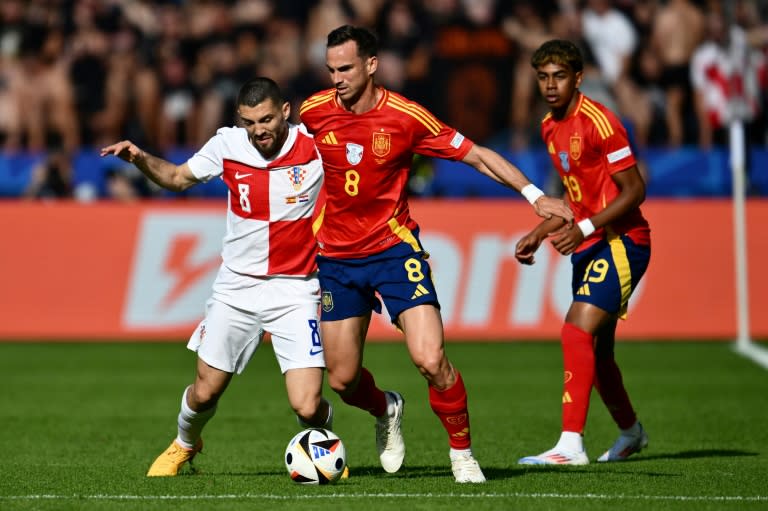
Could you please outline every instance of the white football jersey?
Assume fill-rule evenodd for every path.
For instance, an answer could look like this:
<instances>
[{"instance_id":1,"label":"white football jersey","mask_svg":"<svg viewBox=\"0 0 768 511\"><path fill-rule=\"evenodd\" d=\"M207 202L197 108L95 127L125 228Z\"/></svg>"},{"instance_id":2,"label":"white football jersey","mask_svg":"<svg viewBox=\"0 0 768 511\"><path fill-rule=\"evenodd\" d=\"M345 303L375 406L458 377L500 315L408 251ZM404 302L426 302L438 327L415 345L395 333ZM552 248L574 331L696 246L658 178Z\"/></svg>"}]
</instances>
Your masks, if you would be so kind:
<instances>
[{"instance_id":1,"label":"white football jersey","mask_svg":"<svg viewBox=\"0 0 768 511\"><path fill-rule=\"evenodd\" d=\"M193 174L203 182L220 176L229 188L228 200L227 229L223 242L222 254L223 264L231 270L240 274L255 276L288 275L293 276L307 276L315 271L316 242L312 226L313 216L323 180L322 164L313 140L294 125L289 125L288 137L279 153L272 159L266 160L250 142L245 129L233 127L222 128L196 153L187 162Z\"/></svg>"}]
</instances>

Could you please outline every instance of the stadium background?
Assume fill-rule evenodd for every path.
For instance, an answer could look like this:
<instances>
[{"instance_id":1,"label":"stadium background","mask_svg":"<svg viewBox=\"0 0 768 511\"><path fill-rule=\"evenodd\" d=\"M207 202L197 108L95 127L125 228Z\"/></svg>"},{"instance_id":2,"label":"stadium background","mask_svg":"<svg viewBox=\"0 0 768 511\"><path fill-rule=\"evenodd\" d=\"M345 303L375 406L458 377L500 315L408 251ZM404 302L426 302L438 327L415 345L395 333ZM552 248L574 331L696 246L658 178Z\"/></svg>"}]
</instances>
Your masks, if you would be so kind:
<instances>
[{"instance_id":1,"label":"stadium background","mask_svg":"<svg viewBox=\"0 0 768 511\"><path fill-rule=\"evenodd\" d=\"M313 90L328 86L322 59L325 33L344 22L361 23L376 29L382 40L380 81L420 102L468 136L504 153L544 189L556 191L536 127L544 108L530 90L530 41L554 35L578 38L589 55L599 56L601 50L574 24L605 2L456 0L428 1L188 1L6 0L0 10L0 125L0 225L6 241L0 255L0 339L49 340L183 340L201 317L217 265L224 220L224 184L211 182L180 196L157 190L117 159L97 156L100 145L127 137L172 161L182 162L221 125L231 124L231 105L239 82L258 73L273 76L287 89L294 107ZM624 83L611 78L595 56L588 91L620 112L634 140L648 178L648 198L644 209L653 227L654 257L646 279L630 305L631 319L619 331L627 339L733 339L737 333L731 176L724 126L715 125L712 145L703 141L700 128L710 118L697 116L694 88L686 82L680 140L670 135L664 80L637 63L662 58L652 52L664 8L677 2L616 0L607 6L630 22L635 34ZM414 211L431 253L449 339L505 340L556 339L568 298L568 261L545 249L534 268L520 268L512 258L514 243L536 220L529 207L514 194L457 163L416 159L410 184ZM747 119L747 218L751 333L758 338L768 338L768 317L764 315L768 240L760 233L768 217L768 154L765 116L766 76L764 63L753 68L758 100ZM759 63L766 56L766 1L689 2L706 19L718 15L743 27ZM399 338L384 320L373 323L371 335L379 339ZM620 92L630 85L644 112L627 108ZM697 45L704 45L710 36L702 29Z\"/></svg>"}]
</instances>

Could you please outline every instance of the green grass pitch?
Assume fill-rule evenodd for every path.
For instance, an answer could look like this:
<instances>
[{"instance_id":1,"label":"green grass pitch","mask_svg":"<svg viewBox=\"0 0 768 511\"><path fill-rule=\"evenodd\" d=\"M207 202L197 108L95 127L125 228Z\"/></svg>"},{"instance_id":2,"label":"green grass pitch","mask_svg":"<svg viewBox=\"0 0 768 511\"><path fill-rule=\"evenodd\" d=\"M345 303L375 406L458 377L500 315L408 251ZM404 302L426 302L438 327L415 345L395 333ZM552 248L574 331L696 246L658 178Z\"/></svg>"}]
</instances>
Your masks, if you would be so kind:
<instances>
[{"instance_id":1,"label":"green grass pitch","mask_svg":"<svg viewBox=\"0 0 768 511\"><path fill-rule=\"evenodd\" d=\"M205 451L195 460L199 473L154 479L144 477L149 464L175 437L175 421L182 389L193 377L194 355L179 343L0 343L0 510L236 510L375 510L515 509L520 510L735 510L768 509L768 371L735 353L729 344L716 342L620 343L616 351L631 396L650 437L650 447L624 463L561 468L527 468L516 465L517 458L551 448L560 433L561 354L557 342L540 343L448 343L446 353L463 374L469 393L474 451L489 480L485 485L457 485L450 474L446 436L428 405L426 385L411 364L402 343L368 344L365 357L381 388L399 390L407 399L403 426L407 449L405 464L398 474L384 474L376 454L372 418L327 392L336 409L335 430L345 443L352 478L332 486L310 487L294 484L287 475L282 458L286 443L299 428L288 406L281 376L269 345L263 347L244 374L234 379L204 433ZM594 393L584 442L592 460L610 446L617 433L598 396Z\"/></svg>"}]
</instances>

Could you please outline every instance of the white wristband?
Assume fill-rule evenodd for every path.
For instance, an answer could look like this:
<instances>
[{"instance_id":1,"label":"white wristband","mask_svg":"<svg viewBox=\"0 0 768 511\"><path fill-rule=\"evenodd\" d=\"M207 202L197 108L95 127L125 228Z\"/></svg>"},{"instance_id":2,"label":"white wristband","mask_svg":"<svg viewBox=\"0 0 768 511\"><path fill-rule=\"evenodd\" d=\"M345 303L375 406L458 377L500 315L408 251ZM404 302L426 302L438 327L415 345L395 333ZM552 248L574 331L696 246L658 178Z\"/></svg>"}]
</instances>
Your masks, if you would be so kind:
<instances>
[{"instance_id":1,"label":"white wristband","mask_svg":"<svg viewBox=\"0 0 768 511\"><path fill-rule=\"evenodd\" d=\"M534 185L534 184L530 183L523 187L520 192L526 199L529 203L533 205L540 197L544 195L544 192Z\"/></svg>"},{"instance_id":2,"label":"white wristband","mask_svg":"<svg viewBox=\"0 0 768 511\"><path fill-rule=\"evenodd\" d=\"M579 221L577 224L583 235L585 239L586 238L596 231L595 227L589 218Z\"/></svg>"}]
</instances>

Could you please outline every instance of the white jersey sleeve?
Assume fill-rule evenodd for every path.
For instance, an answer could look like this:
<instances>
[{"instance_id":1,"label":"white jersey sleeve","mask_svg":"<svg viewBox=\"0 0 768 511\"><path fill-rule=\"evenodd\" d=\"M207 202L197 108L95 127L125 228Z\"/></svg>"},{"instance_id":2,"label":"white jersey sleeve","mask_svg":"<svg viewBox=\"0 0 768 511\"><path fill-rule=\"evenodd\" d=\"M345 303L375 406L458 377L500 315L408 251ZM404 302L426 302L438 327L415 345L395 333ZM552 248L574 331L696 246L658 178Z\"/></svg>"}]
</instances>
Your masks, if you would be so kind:
<instances>
[{"instance_id":1,"label":"white jersey sleeve","mask_svg":"<svg viewBox=\"0 0 768 511\"><path fill-rule=\"evenodd\" d=\"M205 145L188 160L188 166L196 178L203 182L207 182L213 178L221 176L223 172L223 165L224 153L227 147L226 138L237 138L238 131L248 139L244 129L238 128L220 128L212 138L207 141Z\"/></svg>"}]
</instances>

